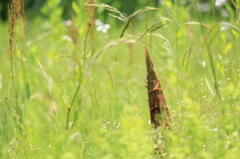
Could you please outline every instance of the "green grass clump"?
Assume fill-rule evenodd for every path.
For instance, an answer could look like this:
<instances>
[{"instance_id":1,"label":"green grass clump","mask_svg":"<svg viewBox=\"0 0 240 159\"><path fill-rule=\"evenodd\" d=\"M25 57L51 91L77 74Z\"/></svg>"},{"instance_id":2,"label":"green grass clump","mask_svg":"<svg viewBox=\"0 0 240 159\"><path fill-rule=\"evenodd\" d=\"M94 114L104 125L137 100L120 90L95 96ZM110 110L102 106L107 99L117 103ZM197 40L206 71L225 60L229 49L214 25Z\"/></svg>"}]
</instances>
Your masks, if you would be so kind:
<instances>
[{"instance_id":1,"label":"green grass clump","mask_svg":"<svg viewBox=\"0 0 240 159\"><path fill-rule=\"evenodd\" d=\"M90 16L87 9L88 5L81 1L72 5L76 14L72 20L72 25L68 26L64 25L60 16L61 10L51 0L41 9L41 13L51 15L49 19L38 17L30 21L17 20L14 36L9 35L9 25L1 22L0 27L1 36L0 57L1 61L0 74L0 114L1 118L0 133L0 158L81 158L85 159L96 158L110 159L115 158L127 158L131 159L140 158L238 158L239 154L240 120L240 94L239 89L240 67L238 15L234 15L234 10L226 5L229 14L233 13L232 17L225 18L220 16L211 7L211 17L199 12L194 1L185 6L177 2L167 1L158 8L148 7L134 12L128 17L113 7L99 4L92 4L91 7L96 7L96 16ZM160 128L154 131L149 123L150 118L145 85L147 72L145 67L144 50L145 44L149 49L155 71L161 83L171 116L170 130ZM105 19L111 26L107 33L98 32L95 25L89 25L96 19ZM13 37L12 52L12 60L9 56L9 41ZM110 16L101 14L104 7L109 11ZM154 153L155 148L162 150L159 154ZM116 20L123 20L121 28ZM157 145L154 138L156 133L158 137Z\"/></svg>"}]
</instances>

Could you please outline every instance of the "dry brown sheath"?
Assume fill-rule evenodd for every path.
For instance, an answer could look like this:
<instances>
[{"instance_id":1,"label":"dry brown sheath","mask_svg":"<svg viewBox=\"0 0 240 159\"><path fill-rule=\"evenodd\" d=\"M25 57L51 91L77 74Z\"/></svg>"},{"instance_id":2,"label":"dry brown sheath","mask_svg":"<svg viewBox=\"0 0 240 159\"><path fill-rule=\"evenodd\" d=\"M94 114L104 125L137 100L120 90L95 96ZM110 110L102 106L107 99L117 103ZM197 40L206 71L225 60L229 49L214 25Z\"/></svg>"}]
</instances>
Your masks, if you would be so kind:
<instances>
[{"instance_id":1,"label":"dry brown sheath","mask_svg":"<svg viewBox=\"0 0 240 159\"><path fill-rule=\"evenodd\" d=\"M148 101L149 105L151 122L154 126L156 128L162 125L165 127L169 128L170 116L170 115L162 89L161 90L160 79L159 81L154 70L154 67L152 61L148 52L147 48L145 48L145 56L147 71L147 81L148 97Z\"/></svg>"}]
</instances>

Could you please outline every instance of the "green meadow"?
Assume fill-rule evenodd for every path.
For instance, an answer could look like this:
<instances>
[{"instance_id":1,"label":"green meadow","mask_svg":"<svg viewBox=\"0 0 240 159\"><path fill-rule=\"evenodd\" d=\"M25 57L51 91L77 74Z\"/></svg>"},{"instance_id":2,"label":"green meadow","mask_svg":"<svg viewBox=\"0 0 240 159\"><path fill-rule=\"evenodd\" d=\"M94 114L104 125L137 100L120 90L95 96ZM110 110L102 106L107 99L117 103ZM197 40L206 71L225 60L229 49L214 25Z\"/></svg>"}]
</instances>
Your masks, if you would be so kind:
<instances>
[{"instance_id":1,"label":"green meadow","mask_svg":"<svg viewBox=\"0 0 240 159\"><path fill-rule=\"evenodd\" d=\"M10 21L0 23L0 117L0 159L101 159L141 159L162 158L185 159L237 159L240 155L240 62L240 19L239 14L240 0L230 1L220 6L216 6L214 1L205 3L209 6L202 9L201 3L195 0L190 2L164 0L158 7L151 4L137 8L128 15L117 9L120 4L105 5L100 2L90 5L86 2L80 1L74 1L71 5L75 14L68 20L63 20L61 16L63 8L56 5L59 0L52 0L46 2L40 11L45 16L37 16L28 19L31 13L12 16L15 20L14 24ZM149 50L156 73L161 82L161 86L171 115L170 130L161 126L155 130L149 122L150 118L146 85L146 79L147 73L144 54L145 47ZM15 13L16 8L8 11ZM157 148L160 153L154 153Z\"/></svg>"}]
</instances>

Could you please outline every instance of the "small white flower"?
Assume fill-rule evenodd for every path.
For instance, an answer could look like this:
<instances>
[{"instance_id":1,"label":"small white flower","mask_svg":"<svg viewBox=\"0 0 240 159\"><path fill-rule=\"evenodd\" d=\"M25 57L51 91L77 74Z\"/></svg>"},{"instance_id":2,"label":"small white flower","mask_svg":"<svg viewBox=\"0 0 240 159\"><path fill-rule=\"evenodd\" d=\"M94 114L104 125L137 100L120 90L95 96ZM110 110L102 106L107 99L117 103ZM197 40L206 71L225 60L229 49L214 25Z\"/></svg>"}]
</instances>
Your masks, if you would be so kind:
<instances>
[{"instance_id":1,"label":"small white flower","mask_svg":"<svg viewBox=\"0 0 240 159\"><path fill-rule=\"evenodd\" d=\"M206 67L206 63L203 59L202 63L202 67L205 68Z\"/></svg>"},{"instance_id":2,"label":"small white flower","mask_svg":"<svg viewBox=\"0 0 240 159\"><path fill-rule=\"evenodd\" d=\"M99 20L95 20L95 25L99 26L104 25L102 24L104 23Z\"/></svg>"},{"instance_id":3,"label":"small white flower","mask_svg":"<svg viewBox=\"0 0 240 159\"><path fill-rule=\"evenodd\" d=\"M226 9L222 9L221 12L221 16L224 17L229 17L229 14L227 10Z\"/></svg>"},{"instance_id":4,"label":"small white flower","mask_svg":"<svg viewBox=\"0 0 240 159\"><path fill-rule=\"evenodd\" d=\"M64 35L63 38L64 41L72 42L72 38L67 35Z\"/></svg>"},{"instance_id":5,"label":"small white flower","mask_svg":"<svg viewBox=\"0 0 240 159\"><path fill-rule=\"evenodd\" d=\"M103 33L107 33L109 28L110 28L110 25L109 24L105 24L97 27L97 31L101 31Z\"/></svg>"},{"instance_id":6,"label":"small white flower","mask_svg":"<svg viewBox=\"0 0 240 159\"><path fill-rule=\"evenodd\" d=\"M66 26L71 26L72 25L72 21L70 20L65 20L67 21L63 21L62 24Z\"/></svg>"},{"instance_id":7,"label":"small white flower","mask_svg":"<svg viewBox=\"0 0 240 159\"><path fill-rule=\"evenodd\" d=\"M225 26L221 26L220 31L225 31L229 29L229 27Z\"/></svg>"},{"instance_id":8,"label":"small white flower","mask_svg":"<svg viewBox=\"0 0 240 159\"><path fill-rule=\"evenodd\" d=\"M161 144L162 142L162 140L158 140L158 144Z\"/></svg>"},{"instance_id":9,"label":"small white flower","mask_svg":"<svg viewBox=\"0 0 240 159\"><path fill-rule=\"evenodd\" d=\"M231 25L227 22L221 22L221 26L220 31L224 31L230 29ZM226 60L226 62L227 62L227 61Z\"/></svg>"},{"instance_id":10,"label":"small white flower","mask_svg":"<svg viewBox=\"0 0 240 159\"><path fill-rule=\"evenodd\" d=\"M107 33L109 28L112 27L108 24L105 24L99 20L95 20L95 25L98 27L96 29L98 32Z\"/></svg>"},{"instance_id":11,"label":"small white flower","mask_svg":"<svg viewBox=\"0 0 240 159\"><path fill-rule=\"evenodd\" d=\"M238 136L238 132L235 131L235 133L234 131L232 135L234 136Z\"/></svg>"},{"instance_id":12,"label":"small white flower","mask_svg":"<svg viewBox=\"0 0 240 159\"><path fill-rule=\"evenodd\" d=\"M201 3L198 5L199 7L200 12L206 12L210 10L210 8L209 4L205 2L206 3Z\"/></svg>"},{"instance_id":13,"label":"small white flower","mask_svg":"<svg viewBox=\"0 0 240 159\"><path fill-rule=\"evenodd\" d=\"M225 4L226 0L216 0L215 2L215 6L218 7L219 7Z\"/></svg>"},{"instance_id":14,"label":"small white flower","mask_svg":"<svg viewBox=\"0 0 240 159\"><path fill-rule=\"evenodd\" d=\"M32 43L31 41L27 41L26 44L27 47L30 47Z\"/></svg>"}]
</instances>

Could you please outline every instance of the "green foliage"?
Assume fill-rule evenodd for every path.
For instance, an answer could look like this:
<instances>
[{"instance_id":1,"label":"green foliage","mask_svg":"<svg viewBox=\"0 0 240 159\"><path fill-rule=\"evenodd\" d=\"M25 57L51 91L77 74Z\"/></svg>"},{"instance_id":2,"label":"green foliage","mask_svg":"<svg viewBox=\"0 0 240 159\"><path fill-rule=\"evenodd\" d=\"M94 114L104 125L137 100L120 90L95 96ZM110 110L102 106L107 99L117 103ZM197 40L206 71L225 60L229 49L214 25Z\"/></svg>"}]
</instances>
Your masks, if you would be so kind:
<instances>
[{"instance_id":1,"label":"green foliage","mask_svg":"<svg viewBox=\"0 0 240 159\"><path fill-rule=\"evenodd\" d=\"M43 19L38 17L30 22L26 32L19 27L14 38L13 59L14 72L18 93L18 103L16 103L16 94L12 84L10 62L8 53L9 39L8 26L1 23L0 27L1 37L0 56L2 60L0 70L0 136L0 158L81 158L85 159L138 158L236 158L240 155L238 150L240 133L239 123L240 119L240 94L239 90L240 74L240 58L238 18L234 10L226 3L226 9L235 16L221 17L217 13L206 16L197 10L195 2L183 5L177 1L167 1L156 9L151 7L137 9L128 14L128 18L124 19L125 15L117 2L112 2L113 6L96 4L97 13L104 13L102 6L108 9L106 14L96 15L96 17L108 17L104 23L109 23L111 27L106 34L96 31L96 25L94 28L95 52L90 51L93 46L92 39L86 37L89 25L89 15L85 1L79 1L71 3L76 14L72 21L72 25L66 26L62 24L61 14L62 9L57 6L59 1L47 1L41 10L45 15L50 15L50 19ZM155 68L156 73L161 82L172 119L170 130L160 128L153 133L149 120L149 112L146 90L143 85L146 80L146 71L144 59L144 45L148 46ZM113 19L126 22L121 27ZM160 149L161 153L157 155L153 154L156 147ZM153 140L157 133L159 137L157 145ZM78 42L74 43L74 37L78 37ZM124 32L124 36L119 39L119 35ZM144 5L146 1L137 1ZM73 33L73 27L78 31ZM110 17L107 13L112 10ZM148 8L155 11L148 12Z\"/></svg>"}]
</instances>

